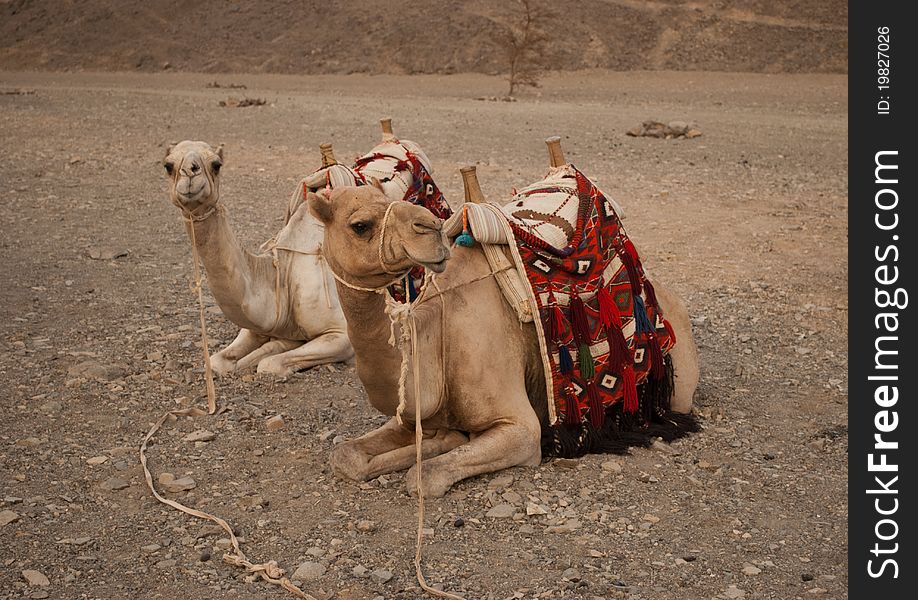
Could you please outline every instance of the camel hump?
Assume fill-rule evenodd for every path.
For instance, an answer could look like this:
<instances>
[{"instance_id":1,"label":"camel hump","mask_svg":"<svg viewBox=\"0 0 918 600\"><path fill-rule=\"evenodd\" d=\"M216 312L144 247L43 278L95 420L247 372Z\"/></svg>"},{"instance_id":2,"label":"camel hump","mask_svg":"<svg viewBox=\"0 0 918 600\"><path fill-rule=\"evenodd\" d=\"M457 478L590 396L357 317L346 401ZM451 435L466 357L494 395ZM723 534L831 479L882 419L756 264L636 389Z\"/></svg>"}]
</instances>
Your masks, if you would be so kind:
<instances>
[{"instance_id":1,"label":"camel hump","mask_svg":"<svg viewBox=\"0 0 918 600\"><path fill-rule=\"evenodd\" d=\"M481 190L478 180L475 166L468 166L460 169L463 180L463 184L465 195L465 201L475 203L484 203L485 199Z\"/></svg>"},{"instance_id":2,"label":"camel hump","mask_svg":"<svg viewBox=\"0 0 918 600\"><path fill-rule=\"evenodd\" d=\"M546 139L545 142L548 148L550 166L554 168L567 164L565 160L561 146L561 140L560 136L553 136Z\"/></svg>"}]
</instances>

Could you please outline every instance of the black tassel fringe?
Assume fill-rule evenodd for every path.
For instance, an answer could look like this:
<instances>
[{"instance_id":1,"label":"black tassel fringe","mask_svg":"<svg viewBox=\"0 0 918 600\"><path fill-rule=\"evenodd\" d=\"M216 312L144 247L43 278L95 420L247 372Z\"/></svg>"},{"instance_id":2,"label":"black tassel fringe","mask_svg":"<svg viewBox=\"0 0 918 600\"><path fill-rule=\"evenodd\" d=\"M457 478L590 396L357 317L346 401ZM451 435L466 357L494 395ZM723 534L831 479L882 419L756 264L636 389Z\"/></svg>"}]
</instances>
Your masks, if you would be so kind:
<instances>
[{"instance_id":1,"label":"black tassel fringe","mask_svg":"<svg viewBox=\"0 0 918 600\"><path fill-rule=\"evenodd\" d=\"M589 454L628 454L631 447L649 447L657 437L668 443L700 430L700 424L694 414L682 414L671 411L670 404L674 386L674 377L671 357L666 355L664 376L658 380L648 376L638 388L639 409L637 413L629 415L622 412L623 401L607 408L602 426L596 430L587 419L578 424L561 424L554 426L543 424L541 444L543 459L554 457L574 458Z\"/></svg>"}]
</instances>

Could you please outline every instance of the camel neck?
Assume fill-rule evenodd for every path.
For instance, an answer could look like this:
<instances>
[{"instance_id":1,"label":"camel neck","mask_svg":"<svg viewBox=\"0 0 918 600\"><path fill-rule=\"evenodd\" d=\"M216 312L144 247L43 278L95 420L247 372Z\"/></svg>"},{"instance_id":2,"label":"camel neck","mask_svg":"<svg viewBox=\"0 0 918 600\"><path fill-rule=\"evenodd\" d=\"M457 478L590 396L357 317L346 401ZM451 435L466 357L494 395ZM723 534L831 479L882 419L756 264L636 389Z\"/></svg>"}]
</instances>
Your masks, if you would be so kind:
<instances>
[{"instance_id":1,"label":"camel neck","mask_svg":"<svg viewBox=\"0 0 918 600\"><path fill-rule=\"evenodd\" d=\"M364 384L371 404L385 414L394 415L398 404L398 381L401 364L401 354L398 349L390 345L391 323L385 312L385 299L382 294L351 289L338 282L337 287L342 308L348 324L348 334L355 352L358 375Z\"/></svg>"},{"instance_id":2,"label":"camel neck","mask_svg":"<svg viewBox=\"0 0 918 600\"><path fill-rule=\"evenodd\" d=\"M251 307L259 306L254 297L274 289L273 266L269 258L254 257L243 250L235 236L224 209L218 206L212 215L202 220L185 220L186 227L195 244L208 278L208 285L217 303L226 317L240 327L262 332L274 324L265 322L261 315L253 313Z\"/></svg>"}]
</instances>

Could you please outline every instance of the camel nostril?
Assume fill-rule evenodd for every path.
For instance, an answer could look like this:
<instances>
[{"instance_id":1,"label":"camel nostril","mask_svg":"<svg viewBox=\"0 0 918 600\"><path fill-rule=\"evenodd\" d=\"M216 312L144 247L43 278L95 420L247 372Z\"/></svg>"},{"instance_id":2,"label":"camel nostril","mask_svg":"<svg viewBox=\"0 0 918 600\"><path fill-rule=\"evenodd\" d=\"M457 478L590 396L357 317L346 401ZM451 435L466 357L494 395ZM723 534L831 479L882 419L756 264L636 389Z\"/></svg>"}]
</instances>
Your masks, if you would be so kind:
<instances>
[{"instance_id":1,"label":"camel nostril","mask_svg":"<svg viewBox=\"0 0 918 600\"><path fill-rule=\"evenodd\" d=\"M197 174L200 170L200 166L196 164L192 164L191 168L191 172L195 174Z\"/></svg>"},{"instance_id":2,"label":"camel nostril","mask_svg":"<svg viewBox=\"0 0 918 600\"><path fill-rule=\"evenodd\" d=\"M441 229L441 224L439 220L429 220L426 219L422 220L418 220L412 223L412 227L415 232L419 234L424 234L435 233Z\"/></svg>"}]
</instances>

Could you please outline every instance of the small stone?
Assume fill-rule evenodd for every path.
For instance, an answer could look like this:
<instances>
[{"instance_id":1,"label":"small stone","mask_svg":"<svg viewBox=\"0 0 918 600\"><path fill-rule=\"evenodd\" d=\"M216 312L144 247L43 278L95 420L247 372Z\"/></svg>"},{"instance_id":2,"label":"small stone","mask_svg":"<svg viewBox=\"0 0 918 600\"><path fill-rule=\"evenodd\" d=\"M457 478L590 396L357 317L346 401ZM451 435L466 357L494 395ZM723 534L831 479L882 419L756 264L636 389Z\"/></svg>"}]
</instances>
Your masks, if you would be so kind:
<instances>
[{"instance_id":1,"label":"small stone","mask_svg":"<svg viewBox=\"0 0 918 600\"><path fill-rule=\"evenodd\" d=\"M495 506L486 513L486 517L493 518L507 518L512 517L516 509L510 504L503 503Z\"/></svg>"},{"instance_id":2,"label":"small stone","mask_svg":"<svg viewBox=\"0 0 918 600\"><path fill-rule=\"evenodd\" d=\"M196 483L190 476L184 476L177 478L172 474L167 472L165 472L159 475L158 481L168 493L178 493L196 488Z\"/></svg>"},{"instance_id":3,"label":"small stone","mask_svg":"<svg viewBox=\"0 0 918 600\"><path fill-rule=\"evenodd\" d=\"M514 479L513 475L503 475L493 478L488 484L488 489L496 490L508 487L512 484Z\"/></svg>"},{"instance_id":4,"label":"small stone","mask_svg":"<svg viewBox=\"0 0 918 600\"><path fill-rule=\"evenodd\" d=\"M309 556L315 557L317 558L323 556L326 551L321 548L313 546L306 550L306 554Z\"/></svg>"},{"instance_id":5,"label":"small stone","mask_svg":"<svg viewBox=\"0 0 918 600\"><path fill-rule=\"evenodd\" d=\"M46 576L39 571L31 569L27 569L22 571L21 575L27 582L29 586L46 587L50 585L50 582Z\"/></svg>"},{"instance_id":6,"label":"small stone","mask_svg":"<svg viewBox=\"0 0 918 600\"><path fill-rule=\"evenodd\" d=\"M101 456L90 457L92 458L87 459L86 463L93 466L102 464L108 461L108 457L100 455Z\"/></svg>"},{"instance_id":7,"label":"small stone","mask_svg":"<svg viewBox=\"0 0 918 600\"><path fill-rule=\"evenodd\" d=\"M215 435L213 432L206 430L197 430L183 437L183 441L190 442L209 442L215 440Z\"/></svg>"},{"instance_id":8,"label":"small stone","mask_svg":"<svg viewBox=\"0 0 918 600\"><path fill-rule=\"evenodd\" d=\"M454 521L453 525L455 526L453 527L459 528L463 527L465 524L465 520L461 517L457 517Z\"/></svg>"},{"instance_id":9,"label":"small stone","mask_svg":"<svg viewBox=\"0 0 918 600\"><path fill-rule=\"evenodd\" d=\"M101 484L101 487L106 490L112 491L116 491L124 489L130 486L129 482L123 479L117 477L108 479Z\"/></svg>"},{"instance_id":10,"label":"small stone","mask_svg":"<svg viewBox=\"0 0 918 600\"><path fill-rule=\"evenodd\" d=\"M655 524L659 522L660 518L654 515L648 513L643 516L642 519L644 521L651 524Z\"/></svg>"},{"instance_id":11,"label":"small stone","mask_svg":"<svg viewBox=\"0 0 918 600\"><path fill-rule=\"evenodd\" d=\"M674 560L674 564L678 566L687 565L688 563L687 561L681 558L677 558Z\"/></svg>"},{"instance_id":12,"label":"small stone","mask_svg":"<svg viewBox=\"0 0 918 600\"><path fill-rule=\"evenodd\" d=\"M44 600L50 597L49 593L45 590L39 590L32 593L29 597L32 600Z\"/></svg>"},{"instance_id":13,"label":"small stone","mask_svg":"<svg viewBox=\"0 0 918 600\"><path fill-rule=\"evenodd\" d=\"M533 502L528 502L526 506L526 515L531 516L543 515L548 514L547 509L540 505Z\"/></svg>"},{"instance_id":14,"label":"small stone","mask_svg":"<svg viewBox=\"0 0 918 600\"><path fill-rule=\"evenodd\" d=\"M377 569L370 574L370 578L375 582L382 584L386 583L392 579L393 575L390 571L383 569Z\"/></svg>"},{"instance_id":15,"label":"small stone","mask_svg":"<svg viewBox=\"0 0 918 600\"><path fill-rule=\"evenodd\" d=\"M161 549L161 545L154 543L140 547L142 548L140 549L147 553L152 553L157 551Z\"/></svg>"},{"instance_id":16,"label":"small stone","mask_svg":"<svg viewBox=\"0 0 918 600\"><path fill-rule=\"evenodd\" d=\"M813 574L807 573L802 573L801 576L801 580L804 582L812 581L814 578Z\"/></svg>"},{"instance_id":17,"label":"small stone","mask_svg":"<svg viewBox=\"0 0 918 600\"><path fill-rule=\"evenodd\" d=\"M828 590L824 588L819 587L815 587L807 590L807 593L817 595L825 594L828 593Z\"/></svg>"},{"instance_id":18,"label":"small stone","mask_svg":"<svg viewBox=\"0 0 918 600\"><path fill-rule=\"evenodd\" d=\"M575 468L580 465L580 459L558 458L553 461L553 464L558 467L564 468L571 469Z\"/></svg>"},{"instance_id":19,"label":"small stone","mask_svg":"<svg viewBox=\"0 0 918 600\"><path fill-rule=\"evenodd\" d=\"M652 444L651 448L655 451L665 454L674 454L674 450L669 444L665 443L660 440L655 440Z\"/></svg>"},{"instance_id":20,"label":"small stone","mask_svg":"<svg viewBox=\"0 0 918 600\"><path fill-rule=\"evenodd\" d=\"M504 492L501 496L504 501L510 504L515 505L520 503L522 499L521 495L515 491L509 490L511 491Z\"/></svg>"},{"instance_id":21,"label":"small stone","mask_svg":"<svg viewBox=\"0 0 918 600\"><path fill-rule=\"evenodd\" d=\"M580 573L576 569L572 568L567 568L562 574L562 578L568 581L578 582L581 578Z\"/></svg>"},{"instance_id":22,"label":"small stone","mask_svg":"<svg viewBox=\"0 0 918 600\"><path fill-rule=\"evenodd\" d=\"M376 522L371 520L359 520L355 526L357 531L366 533L375 531L378 526Z\"/></svg>"},{"instance_id":23,"label":"small stone","mask_svg":"<svg viewBox=\"0 0 918 600\"><path fill-rule=\"evenodd\" d=\"M746 575L752 576L761 574L761 569L750 564L746 564L741 571Z\"/></svg>"},{"instance_id":24,"label":"small stone","mask_svg":"<svg viewBox=\"0 0 918 600\"><path fill-rule=\"evenodd\" d=\"M156 567L161 568L170 568L175 567L177 563L177 559L164 559L156 563Z\"/></svg>"},{"instance_id":25,"label":"small stone","mask_svg":"<svg viewBox=\"0 0 918 600\"><path fill-rule=\"evenodd\" d=\"M225 550L229 550L232 546L232 541L228 538L220 538L213 543L218 549Z\"/></svg>"},{"instance_id":26,"label":"small stone","mask_svg":"<svg viewBox=\"0 0 918 600\"><path fill-rule=\"evenodd\" d=\"M294 572L291 579L302 581L308 581L320 578L326 573L326 567L320 563L311 561L307 561L300 564Z\"/></svg>"},{"instance_id":27,"label":"small stone","mask_svg":"<svg viewBox=\"0 0 918 600\"><path fill-rule=\"evenodd\" d=\"M278 431L284 427L285 423L281 415L274 415L266 420L266 427L268 431Z\"/></svg>"},{"instance_id":28,"label":"small stone","mask_svg":"<svg viewBox=\"0 0 918 600\"><path fill-rule=\"evenodd\" d=\"M602 462L601 469L606 472L617 474L622 472L622 466L620 462L613 460Z\"/></svg>"},{"instance_id":29,"label":"small stone","mask_svg":"<svg viewBox=\"0 0 918 600\"><path fill-rule=\"evenodd\" d=\"M739 588L735 585L729 585L723 594L723 597L732 600L737 600L745 597L745 591Z\"/></svg>"},{"instance_id":30,"label":"small stone","mask_svg":"<svg viewBox=\"0 0 918 600\"><path fill-rule=\"evenodd\" d=\"M208 550L203 550L200 555L199 557L199 561L202 562L206 562L210 560L212 556L211 552Z\"/></svg>"},{"instance_id":31,"label":"small stone","mask_svg":"<svg viewBox=\"0 0 918 600\"><path fill-rule=\"evenodd\" d=\"M0 511L0 527L3 527L18 520L20 515L14 511L8 510Z\"/></svg>"},{"instance_id":32,"label":"small stone","mask_svg":"<svg viewBox=\"0 0 918 600\"><path fill-rule=\"evenodd\" d=\"M685 137L688 139L692 139L698 137L702 135L702 131L692 128L694 129L690 129L685 133Z\"/></svg>"},{"instance_id":33,"label":"small stone","mask_svg":"<svg viewBox=\"0 0 918 600\"><path fill-rule=\"evenodd\" d=\"M352 568L352 573L354 576L362 578L368 576L368 569L361 565L357 565Z\"/></svg>"}]
</instances>

